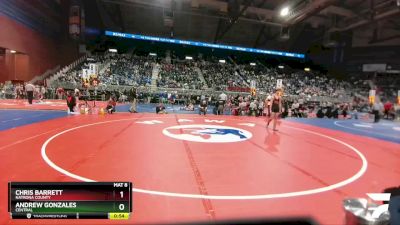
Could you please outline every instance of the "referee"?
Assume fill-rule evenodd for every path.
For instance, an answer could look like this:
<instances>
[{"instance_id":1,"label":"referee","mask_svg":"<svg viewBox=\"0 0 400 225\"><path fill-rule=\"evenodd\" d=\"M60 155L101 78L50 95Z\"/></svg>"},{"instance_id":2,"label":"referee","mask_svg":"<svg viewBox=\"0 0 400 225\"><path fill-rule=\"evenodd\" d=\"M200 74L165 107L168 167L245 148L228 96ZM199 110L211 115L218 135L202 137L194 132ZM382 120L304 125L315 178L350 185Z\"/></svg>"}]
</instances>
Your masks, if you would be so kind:
<instances>
[{"instance_id":1,"label":"referee","mask_svg":"<svg viewBox=\"0 0 400 225\"><path fill-rule=\"evenodd\" d=\"M217 115L223 115L225 106L227 99L227 95L223 92L219 95L219 99L217 103Z\"/></svg>"},{"instance_id":2,"label":"referee","mask_svg":"<svg viewBox=\"0 0 400 225\"><path fill-rule=\"evenodd\" d=\"M32 104L33 99L33 95L35 88L35 86L33 84L29 83L27 85L26 83L25 90L26 91L29 104Z\"/></svg>"},{"instance_id":3,"label":"referee","mask_svg":"<svg viewBox=\"0 0 400 225\"><path fill-rule=\"evenodd\" d=\"M129 91L128 96L129 94L129 101L131 102L131 106L129 110L129 112L134 113L138 112L136 111L137 99L137 91L133 86Z\"/></svg>"}]
</instances>

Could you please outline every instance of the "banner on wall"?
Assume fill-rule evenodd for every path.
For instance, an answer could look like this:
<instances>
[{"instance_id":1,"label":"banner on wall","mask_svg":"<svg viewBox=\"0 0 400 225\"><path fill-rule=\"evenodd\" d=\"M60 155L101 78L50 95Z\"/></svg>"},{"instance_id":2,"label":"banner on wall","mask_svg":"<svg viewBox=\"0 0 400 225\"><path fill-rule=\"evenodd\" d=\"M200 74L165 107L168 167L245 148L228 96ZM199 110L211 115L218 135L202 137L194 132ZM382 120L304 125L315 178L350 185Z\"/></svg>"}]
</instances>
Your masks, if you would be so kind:
<instances>
[{"instance_id":1,"label":"banner on wall","mask_svg":"<svg viewBox=\"0 0 400 225\"><path fill-rule=\"evenodd\" d=\"M237 46L223 45L212 43L201 42L186 40L173 39L160 37L140 35L136 34L132 34L124 33L109 31L105 31L105 35L110 36L140 40L156 42L161 42L173 44L179 44L195 46L200 47L205 47L217 49L224 49L238 51L255 53L282 56L300 58L305 58L304 54L295 53L291 52L287 52L268 50L252 48L248 48Z\"/></svg>"},{"instance_id":2,"label":"banner on wall","mask_svg":"<svg viewBox=\"0 0 400 225\"><path fill-rule=\"evenodd\" d=\"M88 87L90 82L90 73L88 69L82 69L82 77L81 75L83 85L84 87Z\"/></svg>"},{"instance_id":3,"label":"banner on wall","mask_svg":"<svg viewBox=\"0 0 400 225\"><path fill-rule=\"evenodd\" d=\"M78 40L81 34L81 9L79 5L72 5L69 10L69 33L71 38L77 40Z\"/></svg>"},{"instance_id":4,"label":"banner on wall","mask_svg":"<svg viewBox=\"0 0 400 225\"><path fill-rule=\"evenodd\" d=\"M89 77L89 73L87 69L82 69L82 76L81 76L83 80L86 79L90 78Z\"/></svg>"},{"instance_id":5,"label":"banner on wall","mask_svg":"<svg viewBox=\"0 0 400 225\"><path fill-rule=\"evenodd\" d=\"M399 106L400 104L400 90L398 90L398 97L397 98Z\"/></svg>"},{"instance_id":6,"label":"banner on wall","mask_svg":"<svg viewBox=\"0 0 400 225\"><path fill-rule=\"evenodd\" d=\"M255 80L251 80L250 83L250 94L253 96L257 95L256 94L256 81Z\"/></svg>"},{"instance_id":7,"label":"banner on wall","mask_svg":"<svg viewBox=\"0 0 400 225\"><path fill-rule=\"evenodd\" d=\"M376 101L375 100L376 90L370 90L369 93L369 103L372 104Z\"/></svg>"},{"instance_id":8,"label":"banner on wall","mask_svg":"<svg viewBox=\"0 0 400 225\"><path fill-rule=\"evenodd\" d=\"M250 87L252 88L256 88L256 81L255 80L251 80L250 83Z\"/></svg>"},{"instance_id":9,"label":"banner on wall","mask_svg":"<svg viewBox=\"0 0 400 225\"><path fill-rule=\"evenodd\" d=\"M82 72L82 78L83 86L86 87L93 86L97 86L99 83L98 77L99 71L99 66L95 63L89 63L89 69L83 69Z\"/></svg>"},{"instance_id":10,"label":"banner on wall","mask_svg":"<svg viewBox=\"0 0 400 225\"><path fill-rule=\"evenodd\" d=\"M99 70L99 69L98 65L94 63L90 63L89 66L89 74L90 78L97 78Z\"/></svg>"},{"instance_id":11,"label":"banner on wall","mask_svg":"<svg viewBox=\"0 0 400 225\"><path fill-rule=\"evenodd\" d=\"M363 64L362 69L363 72L385 72L386 70L386 64Z\"/></svg>"},{"instance_id":12,"label":"banner on wall","mask_svg":"<svg viewBox=\"0 0 400 225\"><path fill-rule=\"evenodd\" d=\"M277 79L276 89L277 88L282 88L283 86L282 82L284 81L281 79Z\"/></svg>"}]
</instances>

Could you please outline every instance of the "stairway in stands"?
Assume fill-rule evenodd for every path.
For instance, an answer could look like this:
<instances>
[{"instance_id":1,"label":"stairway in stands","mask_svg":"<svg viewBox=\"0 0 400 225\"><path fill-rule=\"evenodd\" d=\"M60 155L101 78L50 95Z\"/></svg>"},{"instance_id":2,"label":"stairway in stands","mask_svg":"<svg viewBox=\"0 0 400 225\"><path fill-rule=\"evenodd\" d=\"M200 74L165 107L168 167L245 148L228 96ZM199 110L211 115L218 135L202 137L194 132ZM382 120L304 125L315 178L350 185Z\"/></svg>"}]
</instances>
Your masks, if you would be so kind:
<instances>
[{"instance_id":1,"label":"stairway in stands","mask_svg":"<svg viewBox=\"0 0 400 225\"><path fill-rule=\"evenodd\" d=\"M195 69L195 70L198 74L199 80L204 84L206 89L208 89L208 86L206 81L200 68L196 66Z\"/></svg>"},{"instance_id":2,"label":"stairway in stands","mask_svg":"<svg viewBox=\"0 0 400 225\"><path fill-rule=\"evenodd\" d=\"M245 80L241 73L241 72L236 62L230 57L228 57L228 58L235 67L235 77L239 78L243 83L246 87L250 87L250 84L246 81L248 80Z\"/></svg>"},{"instance_id":3,"label":"stairway in stands","mask_svg":"<svg viewBox=\"0 0 400 225\"><path fill-rule=\"evenodd\" d=\"M59 69L54 71L45 78L44 79L47 86L51 86L53 82L57 80L58 78L64 74L68 73L69 71L74 69L78 66L85 62L90 55L89 53L88 53L75 60L75 61L68 65L63 67L64 68L59 68Z\"/></svg>"},{"instance_id":4,"label":"stairway in stands","mask_svg":"<svg viewBox=\"0 0 400 225\"><path fill-rule=\"evenodd\" d=\"M160 70L160 65L158 63L154 63L152 71L151 85L150 86L152 91L156 90L157 88L157 83L158 77Z\"/></svg>"}]
</instances>

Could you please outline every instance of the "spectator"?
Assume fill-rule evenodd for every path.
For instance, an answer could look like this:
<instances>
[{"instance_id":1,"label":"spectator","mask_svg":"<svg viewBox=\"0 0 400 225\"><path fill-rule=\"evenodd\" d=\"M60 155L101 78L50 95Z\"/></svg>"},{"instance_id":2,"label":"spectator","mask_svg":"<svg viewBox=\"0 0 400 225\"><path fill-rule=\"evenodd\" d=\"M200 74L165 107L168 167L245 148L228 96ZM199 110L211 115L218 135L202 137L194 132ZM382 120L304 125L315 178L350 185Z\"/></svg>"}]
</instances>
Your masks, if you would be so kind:
<instances>
[{"instance_id":1,"label":"spectator","mask_svg":"<svg viewBox=\"0 0 400 225\"><path fill-rule=\"evenodd\" d=\"M72 95L70 91L69 92L68 90L66 99L68 108L68 113L70 113L74 112L74 108L76 105L76 100L75 96Z\"/></svg>"},{"instance_id":2,"label":"spectator","mask_svg":"<svg viewBox=\"0 0 400 225\"><path fill-rule=\"evenodd\" d=\"M223 115L224 113L225 101L223 100L218 100L216 104L217 111L217 115Z\"/></svg>"},{"instance_id":3,"label":"spectator","mask_svg":"<svg viewBox=\"0 0 400 225\"><path fill-rule=\"evenodd\" d=\"M207 108L208 104L206 99L202 99L204 100L201 100L199 107L199 115L201 115L203 113L205 116L207 112Z\"/></svg>"},{"instance_id":4,"label":"spectator","mask_svg":"<svg viewBox=\"0 0 400 225\"><path fill-rule=\"evenodd\" d=\"M253 102L252 100L249 106L249 114L252 116L256 116L257 114L258 108L258 104L257 100L254 99Z\"/></svg>"},{"instance_id":5,"label":"spectator","mask_svg":"<svg viewBox=\"0 0 400 225\"><path fill-rule=\"evenodd\" d=\"M389 119L389 113L393 107L393 105L388 99L384 105L384 118Z\"/></svg>"},{"instance_id":6,"label":"spectator","mask_svg":"<svg viewBox=\"0 0 400 225\"><path fill-rule=\"evenodd\" d=\"M372 115L373 113L375 117L374 120L375 123L378 123L380 119L380 115L383 114L384 107L382 103L379 99L380 98L376 98L376 99L372 106Z\"/></svg>"},{"instance_id":7,"label":"spectator","mask_svg":"<svg viewBox=\"0 0 400 225\"><path fill-rule=\"evenodd\" d=\"M25 91L26 91L29 104L32 104L34 91L35 91L35 86L33 84L30 83L26 84L25 89Z\"/></svg>"},{"instance_id":8,"label":"spectator","mask_svg":"<svg viewBox=\"0 0 400 225\"><path fill-rule=\"evenodd\" d=\"M116 98L115 96L111 96L108 102L107 101L107 105L106 109L109 114L111 114L116 111Z\"/></svg>"},{"instance_id":9,"label":"spectator","mask_svg":"<svg viewBox=\"0 0 400 225\"><path fill-rule=\"evenodd\" d=\"M129 101L131 102L131 106L129 110L129 112L134 113L138 112L137 111L136 107L137 101L137 92L136 88L132 87L129 91L128 96L129 94Z\"/></svg>"},{"instance_id":10,"label":"spectator","mask_svg":"<svg viewBox=\"0 0 400 225\"><path fill-rule=\"evenodd\" d=\"M159 104L156 108L156 114L166 114L167 113L166 110L165 105L164 107L163 103L159 103Z\"/></svg>"},{"instance_id":11,"label":"spectator","mask_svg":"<svg viewBox=\"0 0 400 225\"><path fill-rule=\"evenodd\" d=\"M322 108L319 108L316 115L318 119L319 118L324 118L325 115L324 114Z\"/></svg>"}]
</instances>

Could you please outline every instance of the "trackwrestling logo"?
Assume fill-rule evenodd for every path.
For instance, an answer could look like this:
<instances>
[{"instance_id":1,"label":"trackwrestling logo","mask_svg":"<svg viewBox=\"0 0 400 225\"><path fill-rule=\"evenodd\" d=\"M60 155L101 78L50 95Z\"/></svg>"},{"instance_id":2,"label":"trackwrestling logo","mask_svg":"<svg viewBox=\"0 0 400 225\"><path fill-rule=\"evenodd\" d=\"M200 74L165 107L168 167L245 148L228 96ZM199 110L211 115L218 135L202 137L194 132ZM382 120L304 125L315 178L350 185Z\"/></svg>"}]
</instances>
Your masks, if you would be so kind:
<instances>
[{"instance_id":1,"label":"trackwrestling logo","mask_svg":"<svg viewBox=\"0 0 400 225\"><path fill-rule=\"evenodd\" d=\"M196 124L191 125L185 125L173 126L163 129L163 134L169 137L177 139L195 142L214 143L225 143L245 141L251 138L252 134L248 131L233 127L216 125Z\"/></svg>"}]
</instances>

